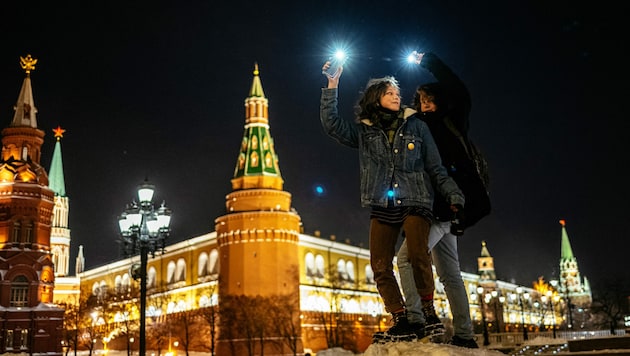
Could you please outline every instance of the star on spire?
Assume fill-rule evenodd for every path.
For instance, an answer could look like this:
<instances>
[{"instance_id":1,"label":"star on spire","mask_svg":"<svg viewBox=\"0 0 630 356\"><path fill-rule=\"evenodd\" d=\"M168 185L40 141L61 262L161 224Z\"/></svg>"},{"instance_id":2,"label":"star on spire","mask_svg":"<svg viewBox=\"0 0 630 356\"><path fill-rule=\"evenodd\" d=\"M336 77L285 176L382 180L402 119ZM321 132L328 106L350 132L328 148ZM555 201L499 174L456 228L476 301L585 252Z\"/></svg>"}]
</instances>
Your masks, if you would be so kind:
<instances>
[{"instance_id":1,"label":"star on spire","mask_svg":"<svg viewBox=\"0 0 630 356\"><path fill-rule=\"evenodd\" d=\"M52 130L54 132L54 136L57 140L58 141L63 137L63 133L67 130L61 128L59 125L58 127Z\"/></svg>"}]
</instances>

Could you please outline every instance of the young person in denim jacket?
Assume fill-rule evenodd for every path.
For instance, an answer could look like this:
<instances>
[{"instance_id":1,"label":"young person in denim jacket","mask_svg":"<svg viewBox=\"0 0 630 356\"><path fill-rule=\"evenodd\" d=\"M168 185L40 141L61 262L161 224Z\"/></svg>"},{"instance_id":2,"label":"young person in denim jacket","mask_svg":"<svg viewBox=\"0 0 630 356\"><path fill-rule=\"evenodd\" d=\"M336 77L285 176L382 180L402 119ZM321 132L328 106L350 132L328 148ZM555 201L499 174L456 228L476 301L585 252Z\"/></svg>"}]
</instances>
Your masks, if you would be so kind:
<instances>
[{"instance_id":1,"label":"young person in denim jacket","mask_svg":"<svg viewBox=\"0 0 630 356\"><path fill-rule=\"evenodd\" d=\"M457 131L466 137L469 126L469 114L471 107L470 95L464 83L433 53L418 53L416 62L431 72L438 82L425 84L418 87L414 99L414 106L420 111L418 115L429 127L439 150L443 163L458 184L465 184L457 171L464 171L464 165L472 164L459 138L448 125L454 125ZM463 233L462 226L452 227L453 213L450 209L448 199L437 195L433 211L435 220L430 229L428 246L439 278L444 287L450 306L453 317L453 336L449 343L459 346L471 348L478 348L475 338L469 309L468 294L462 279L458 255L457 238ZM403 292L407 303L409 320L413 322L430 324L430 318L423 314L424 305L414 286L414 273L410 263L408 246L403 242L397 254L397 261ZM466 222L462 221L463 226L469 226ZM466 196L469 205L471 197Z\"/></svg>"},{"instance_id":2,"label":"young person in denim jacket","mask_svg":"<svg viewBox=\"0 0 630 356\"><path fill-rule=\"evenodd\" d=\"M452 211L463 211L464 201L463 195L442 164L437 148L427 125L415 115L416 111L409 108L402 108L399 86L395 78L387 77L370 80L356 105L356 121L342 119L338 112L338 86L343 67L334 75L327 75L328 85L321 90L320 117L324 132L342 144L359 150L361 206L371 208L369 245L371 256L370 261L378 291L384 302L386 311L392 314L394 325L385 333L390 336L424 335L424 325L411 325L407 318L405 303L393 271L393 260L398 239L402 230L407 240L408 256L412 266L415 286L420 296L433 298L434 284L430 254L428 250L428 236L432 218L433 196L433 187L450 202ZM327 71L331 62L326 62L322 68Z\"/></svg>"}]
</instances>

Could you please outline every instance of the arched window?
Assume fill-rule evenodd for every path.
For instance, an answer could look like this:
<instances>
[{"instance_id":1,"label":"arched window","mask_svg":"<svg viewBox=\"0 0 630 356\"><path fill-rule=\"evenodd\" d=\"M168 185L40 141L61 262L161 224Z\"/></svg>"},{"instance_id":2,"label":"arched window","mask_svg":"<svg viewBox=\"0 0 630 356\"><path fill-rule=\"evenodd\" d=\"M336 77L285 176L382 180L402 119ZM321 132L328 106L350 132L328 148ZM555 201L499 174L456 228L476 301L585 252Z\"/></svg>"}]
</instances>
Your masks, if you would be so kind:
<instances>
[{"instance_id":1,"label":"arched window","mask_svg":"<svg viewBox=\"0 0 630 356\"><path fill-rule=\"evenodd\" d=\"M130 277L128 273L125 273L122 277L121 286L122 289L122 293L126 293L129 292L130 288Z\"/></svg>"},{"instance_id":2,"label":"arched window","mask_svg":"<svg viewBox=\"0 0 630 356\"><path fill-rule=\"evenodd\" d=\"M29 299L29 281L24 275L20 275L15 277L11 283L10 306L13 307L27 307Z\"/></svg>"},{"instance_id":3,"label":"arched window","mask_svg":"<svg viewBox=\"0 0 630 356\"><path fill-rule=\"evenodd\" d=\"M352 261L348 261L346 264L346 270L348 281L353 282L354 282L355 278L355 276L354 265Z\"/></svg>"},{"instance_id":4,"label":"arched window","mask_svg":"<svg viewBox=\"0 0 630 356\"><path fill-rule=\"evenodd\" d=\"M347 281L348 279L348 275L346 269L346 263L343 259L339 259L337 263L337 269L338 277L340 281Z\"/></svg>"},{"instance_id":5,"label":"arched window","mask_svg":"<svg viewBox=\"0 0 630 356\"><path fill-rule=\"evenodd\" d=\"M177 260L177 265L176 282L178 282L185 281L186 277L186 264L185 259L181 258Z\"/></svg>"},{"instance_id":6,"label":"arched window","mask_svg":"<svg viewBox=\"0 0 630 356\"><path fill-rule=\"evenodd\" d=\"M156 282L156 271L155 267L151 266L148 271L147 274L147 288L155 288L157 283Z\"/></svg>"},{"instance_id":7,"label":"arched window","mask_svg":"<svg viewBox=\"0 0 630 356\"><path fill-rule=\"evenodd\" d=\"M324 278L325 274L325 263L324 259L321 254L320 256L319 253L315 258L315 263L317 271L316 273L316 277L319 278Z\"/></svg>"},{"instance_id":8,"label":"arched window","mask_svg":"<svg viewBox=\"0 0 630 356\"><path fill-rule=\"evenodd\" d=\"M208 257L207 253L203 252L199 255L198 264L198 277L203 277L207 275L208 273Z\"/></svg>"},{"instance_id":9,"label":"arched window","mask_svg":"<svg viewBox=\"0 0 630 356\"><path fill-rule=\"evenodd\" d=\"M167 277L168 275L167 283L170 284L174 283L176 281L175 278L175 273L176 267L175 262L171 261L169 261L167 268Z\"/></svg>"},{"instance_id":10,"label":"arched window","mask_svg":"<svg viewBox=\"0 0 630 356\"><path fill-rule=\"evenodd\" d=\"M115 278L114 288L115 292L115 293L119 294L123 293L122 282L122 277L119 275L118 274Z\"/></svg>"},{"instance_id":11,"label":"arched window","mask_svg":"<svg viewBox=\"0 0 630 356\"><path fill-rule=\"evenodd\" d=\"M218 258L219 254L217 249L213 249L210 253L208 261L208 270L210 274L214 279L218 278L219 268L219 263Z\"/></svg>"},{"instance_id":12,"label":"arched window","mask_svg":"<svg viewBox=\"0 0 630 356\"><path fill-rule=\"evenodd\" d=\"M368 263L365 268L365 282L370 285L374 285L375 284L374 277L374 273L370 265Z\"/></svg>"},{"instance_id":13,"label":"arched window","mask_svg":"<svg viewBox=\"0 0 630 356\"><path fill-rule=\"evenodd\" d=\"M309 277L315 277L316 274L315 259L314 255L310 252L308 252L305 256L305 260L306 276Z\"/></svg>"}]
</instances>

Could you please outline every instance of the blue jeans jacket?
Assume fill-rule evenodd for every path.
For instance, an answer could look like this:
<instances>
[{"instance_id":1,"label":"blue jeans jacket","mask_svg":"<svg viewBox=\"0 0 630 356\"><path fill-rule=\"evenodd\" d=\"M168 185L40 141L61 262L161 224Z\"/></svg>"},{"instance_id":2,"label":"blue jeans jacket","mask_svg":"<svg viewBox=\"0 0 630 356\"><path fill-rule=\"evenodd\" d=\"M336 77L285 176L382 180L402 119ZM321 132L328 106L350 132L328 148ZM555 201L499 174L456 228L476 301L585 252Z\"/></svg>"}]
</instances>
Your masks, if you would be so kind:
<instances>
[{"instance_id":1,"label":"blue jeans jacket","mask_svg":"<svg viewBox=\"0 0 630 356\"><path fill-rule=\"evenodd\" d=\"M427 125L415 115L415 110L406 109L404 123L398 128L391 146L384 131L372 125L369 121L353 122L342 119L338 113L337 89L322 88L320 115L322 125L326 133L342 144L359 150L361 202L363 207L374 206L388 207L388 190L393 189L395 206L419 206L432 210L434 193L433 187L451 203L464 205L464 196L442 165L439 153Z\"/></svg>"}]
</instances>

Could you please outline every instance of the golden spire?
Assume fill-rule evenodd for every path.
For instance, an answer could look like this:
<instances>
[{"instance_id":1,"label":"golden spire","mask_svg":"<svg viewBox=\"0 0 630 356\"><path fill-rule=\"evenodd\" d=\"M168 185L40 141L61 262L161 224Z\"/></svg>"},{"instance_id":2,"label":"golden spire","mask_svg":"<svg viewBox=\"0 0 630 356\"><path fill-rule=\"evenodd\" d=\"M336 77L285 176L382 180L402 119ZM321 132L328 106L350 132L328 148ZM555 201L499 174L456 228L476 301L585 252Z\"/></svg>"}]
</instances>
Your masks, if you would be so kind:
<instances>
[{"instance_id":1,"label":"golden spire","mask_svg":"<svg viewBox=\"0 0 630 356\"><path fill-rule=\"evenodd\" d=\"M260 75L259 74L259 70L257 62L255 62L255 68L253 74L256 76Z\"/></svg>"},{"instance_id":2,"label":"golden spire","mask_svg":"<svg viewBox=\"0 0 630 356\"><path fill-rule=\"evenodd\" d=\"M32 58L30 54L29 54L25 57L21 57L20 55L20 64L22 68L23 69L24 69L28 77L28 74L29 76L31 71L35 70L35 64L36 64L38 60L33 58Z\"/></svg>"}]
</instances>

